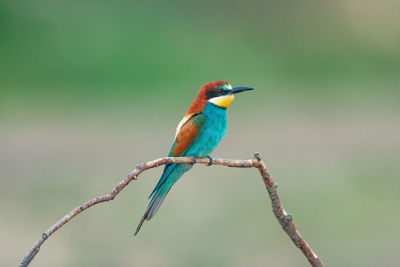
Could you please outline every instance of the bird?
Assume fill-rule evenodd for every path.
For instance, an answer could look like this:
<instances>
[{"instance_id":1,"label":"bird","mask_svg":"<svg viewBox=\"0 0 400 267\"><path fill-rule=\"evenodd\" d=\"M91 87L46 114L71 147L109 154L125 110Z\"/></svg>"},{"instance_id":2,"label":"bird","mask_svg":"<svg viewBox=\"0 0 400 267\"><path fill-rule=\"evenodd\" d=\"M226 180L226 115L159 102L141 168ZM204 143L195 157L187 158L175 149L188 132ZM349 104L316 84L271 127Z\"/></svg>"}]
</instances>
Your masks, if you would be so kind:
<instances>
[{"instance_id":1,"label":"bird","mask_svg":"<svg viewBox=\"0 0 400 267\"><path fill-rule=\"evenodd\" d=\"M190 170L195 162L195 158L209 158L209 165L212 165L213 159L209 154L216 148L225 135L227 122L226 114L226 110L234 99L237 93L253 90L253 88L247 87L232 87L227 81L219 80L214 80L201 86L198 93L180 122L177 127L174 142L168 156L171 157L192 157L192 163L178 163L166 164L161 177L149 197L150 201L144 214L138 225L134 235L136 236L141 228L145 220L150 220L156 213L172 187L182 176L186 172Z\"/></svg>"}]
</instances>

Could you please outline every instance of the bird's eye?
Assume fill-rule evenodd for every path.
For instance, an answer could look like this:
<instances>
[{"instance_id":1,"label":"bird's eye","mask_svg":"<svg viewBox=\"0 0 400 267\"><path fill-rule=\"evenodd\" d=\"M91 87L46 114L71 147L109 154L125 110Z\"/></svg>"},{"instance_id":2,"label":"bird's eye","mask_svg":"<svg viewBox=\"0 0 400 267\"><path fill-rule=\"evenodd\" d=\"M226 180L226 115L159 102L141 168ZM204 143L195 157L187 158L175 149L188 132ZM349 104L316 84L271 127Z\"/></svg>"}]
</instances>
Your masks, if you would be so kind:
<instances>
[{"instance_id":1,"label":"bird's eye","mask_svg":"<svg viewBox=\"0 0 400 267\"><path fill-rule=\"evenodd\" d=\"M218 89L218 93L220 96L223 92L223 89Z\"/></svg>"}]
</instances>

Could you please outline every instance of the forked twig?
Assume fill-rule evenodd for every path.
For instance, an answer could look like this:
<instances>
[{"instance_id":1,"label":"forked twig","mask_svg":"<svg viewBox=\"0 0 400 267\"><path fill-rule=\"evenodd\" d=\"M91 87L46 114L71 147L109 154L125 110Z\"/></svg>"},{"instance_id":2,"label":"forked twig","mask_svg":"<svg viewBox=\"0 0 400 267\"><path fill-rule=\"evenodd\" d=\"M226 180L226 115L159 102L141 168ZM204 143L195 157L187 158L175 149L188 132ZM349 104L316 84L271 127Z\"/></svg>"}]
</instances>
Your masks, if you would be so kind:
<instances>
[{"instance_id":1,"label":"forked twig","mask_svg":"<svg viewBox=\"0 0 400 267\"><path fill-rule=\"evenodd\" d=\"M265 184L271 200L273 212L284 230L289 236L296 246L300 249L312 266L323 266L323 263L308 245L297 230L292 220L292 216L285 211L282 206L274 182L273 182L267 169L261 158L260 152L255 152L255 159L243 160L236 160L213 158L213 165L221 165L230 167L247 168L258 168ZM28 266L32 260L37 254L41 246L51 235L77 215L90 207L100 203L112 200L118 195L121 190L129 184L132 180L136 180L141 173L149 169L161 166L161 165L175 163L192 163L192 157L164 157L148 162L139 164L127 177L114 187L110 193L90 200L80 206L75 208L42 234L41 238L37 241L22 261L20 267ZM210 163L210 158L196 158L194 163L206 164Z\"/></svg>"}]
</instances>

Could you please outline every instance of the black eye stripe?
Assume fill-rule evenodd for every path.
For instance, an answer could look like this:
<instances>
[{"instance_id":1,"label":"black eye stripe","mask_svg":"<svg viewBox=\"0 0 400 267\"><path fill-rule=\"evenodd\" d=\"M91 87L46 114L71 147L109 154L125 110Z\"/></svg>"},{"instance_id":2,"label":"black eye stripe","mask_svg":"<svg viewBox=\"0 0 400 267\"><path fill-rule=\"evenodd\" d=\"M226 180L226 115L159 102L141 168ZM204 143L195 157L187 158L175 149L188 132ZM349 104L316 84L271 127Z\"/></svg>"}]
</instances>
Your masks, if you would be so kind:
<instances>
[{"instance_id":1,"label":"black eye stripe","mask_svg":"<svg viewBox=\"0 0 400 267\"><path fill-rule=\"evenodd\" d=\"M206 94L207 99L209 99L220 96L225 95L230 92L228 91L230 90L225 90L222 88L220 88L214 91L208 91Z\"/></svg>"},{"instance_id":2,"label":"black eye stripe","mask_svg":"<svg viewBox=\"0 0 400 267\"><path fill-rule=\"evenodd\" d=\"M210 91L206 93L207 100L208 99L212 99L211 98L219 96L218 92L216 91Z\"/></svg>"}]
</instances>

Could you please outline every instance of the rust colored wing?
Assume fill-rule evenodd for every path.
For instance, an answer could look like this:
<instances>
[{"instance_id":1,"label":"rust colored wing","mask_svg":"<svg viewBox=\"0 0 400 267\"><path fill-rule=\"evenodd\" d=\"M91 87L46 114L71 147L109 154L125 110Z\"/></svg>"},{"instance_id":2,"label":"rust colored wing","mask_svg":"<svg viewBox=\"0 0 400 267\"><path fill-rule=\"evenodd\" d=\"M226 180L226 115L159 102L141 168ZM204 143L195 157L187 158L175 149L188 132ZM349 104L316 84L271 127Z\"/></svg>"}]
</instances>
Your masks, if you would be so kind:
<instances>
[{"instance_id":1,"label":"rust colored wing","mask_svg":"<svg viewBox=\"0 0 400 267\"><path fill-rule=\"evenodd\" d=\"M206 115L201 113L197 114L194 114L189 118L181 125L179 130L176 135L175 142L171 150L170 156L180 156L184 154L184 152L188 150L201 133L206 119Z\"/></svg>"},{"instance_id":2,"label":"rust colored wing","mask_svg":"<svg viewBox=\"0 0 400 267\"><path fill-rule=\"evenodd\" d=\"M204 128L204 124L206 120L207 116L201 113L196 114L192 114L191 117L186 117L186 115L178 126L175 141L168 156L186 156L185 154L190 152L190 148L196 141L201 134ZM179 164L174 163L172 164L166 164L164 168L163 174L150 196L150 199L156 191L163 185L171 173L175 168Z\"/></svg>"}]
</instances>

